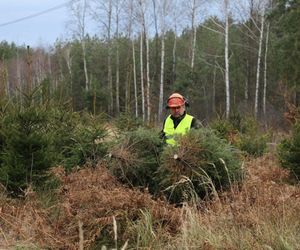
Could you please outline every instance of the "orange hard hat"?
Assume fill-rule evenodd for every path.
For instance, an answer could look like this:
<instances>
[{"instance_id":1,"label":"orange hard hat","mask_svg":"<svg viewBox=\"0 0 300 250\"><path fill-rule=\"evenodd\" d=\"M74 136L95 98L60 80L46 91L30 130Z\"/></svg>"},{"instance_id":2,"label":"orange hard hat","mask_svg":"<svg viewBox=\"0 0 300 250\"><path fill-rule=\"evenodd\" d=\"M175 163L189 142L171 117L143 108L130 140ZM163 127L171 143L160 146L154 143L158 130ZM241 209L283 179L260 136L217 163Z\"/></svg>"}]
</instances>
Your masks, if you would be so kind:
<instances>
[{"instance_id":1,"label":"orange hard hat","mask_svg":"<svg viewBox=\"0 0 300 250\"><path fill-rule=\"evenodd\" d=\"M167 103L167 106L168 108L177 107L183 106L185 103L185 99L181 94L177 93L173 93L173 94L169 96Z\"/></svg>"}]
</instances>

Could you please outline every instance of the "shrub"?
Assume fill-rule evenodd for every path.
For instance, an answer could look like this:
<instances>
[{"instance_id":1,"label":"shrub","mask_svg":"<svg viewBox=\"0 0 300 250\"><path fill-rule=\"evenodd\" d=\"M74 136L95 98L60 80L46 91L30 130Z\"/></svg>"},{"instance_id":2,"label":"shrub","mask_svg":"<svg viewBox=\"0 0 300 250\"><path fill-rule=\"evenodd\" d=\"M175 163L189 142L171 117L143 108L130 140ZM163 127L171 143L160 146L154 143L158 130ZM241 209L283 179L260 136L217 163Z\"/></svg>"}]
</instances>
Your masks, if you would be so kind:
<instances>
[{"instance_id":1,"label":"shrub","mask_svg":"<svg viewBox=\"0 0 300 250\"><path fill-rule=\"evenodd\" d=\"M278 146L278 154L280 162L283 167L289 169L299 180L300 176L300 124L296 123L293 128L291 137L283 140L281 142Z\"/></svg>"},{"instance_id":2,"label":"shrub","mask_svg":"<svg viewBox=\"0 0 300 250\"><path fill-rule=\"evenodd\" d=\"M25 107L11 106L6 111L0 110L1 119L0 126L0 182L14 195L18 195L31 184L35 186L49 178L47 172L49 168L57 164L61 164L70 169L75 166L84 164L88 161L94 163L107 152L104 140L106 134L101 117L95 117L82 113L81 115L68 111L46 106L36 107L30 104Z\"/></svg>"},{"instance_id":3,"label":"shrub","mask_svg":"<svg viewBox=\"0 0 300 250\"><path fill-rule=\"evenodd\" d=\"M238 151L219 137L215 135L212 130L203 128L204 129L193 130L186 135L178 138L178 147L166 147L161 156L161 165L158 171L157 177L162 191L163 189L169 200L176 203L186 200L192 199L196 197L203 197L212 193L219 189L227 188L231 182L241 180L242 174L241 164Z\"/></svg>"},{"instance_id":4,"label":"shrub","mask_svg":"<svg viewBox=\"0 0 300 250\"><path fill-rule=\"evenodd\" d=\"M210 126L220 138L225 139L229 142L232 140L230 139L232 136L232 135L237 133L236 129L234 127L230 122L229 120L223 119L216 119L218 120L214 120L210 125Z\"/></svg>"},{"instance_id":5,"label":"shrub","mask_svg":"<svg viewBox=\"0 0 300 250\"><path fill-rule=\"evenodd\" d=\"M229 120L221 120L223 119L215 120L210 126L215 130L217 135L221 138L236 146L242 151L249 155L256 156L254 157L260 156L264 154L267 148L267 142L269 138L269 134L262 134L259 130L259 125L255 119L251 117L243 117L238 113L234 113Z\"/></svg>"},{"instance_id":6,"label":"shrub","mask_svg":"<svg viewBox=\"0 0 300 250\"><path fill-rule=\"evenodd\" d=\"M13 195L18 195L32 183L41 182L46 176L47 171L54 161L55 155L51 148L51 138L48 133L48 127L49 119L47 111L42 108L35 108L30 106L21 110L17 108L10 112L6 113L1 122L1 129L3 148L1 154L0 181L1 181Z\"/></svg>"},{"instance_id":7,"label":"shrub","mask_svg":"<svg viewBox=\"0 0 300 250\"><path fill-rule=\"evenodd\" d=\"M159 132L154 129L148 129L140 128L137 130L128 132L121 136L117 142L112 147L110 151L111 155L110 168L113 174L120 180L132 186L148 188L151 193L155 193L157 189L157 184L154 178L155 172L157 171L159 164L159 154L162 149L163 143L159 136Z\"/></svg>"},{"instance_id":8,"label":"shrub","mask_svg":"<svg viewBox=\"0 0 300 250\"><path fill-rule=\"evenodd\" d=\"M143 122L140 118L136 118L133 114L127 113L121 113L119 117L116 120L115 118L114 124L119 131L132 131L137 129L142 126L143 126Z\"/></svg>"},{"instance_id":9,"label":"shrub","mask_svg":"<svg viewBox=\"0 0 300 250\"><path fill-rule=\"evenodd\" d=\"M267 144L268 136L267 134L259 135L254 135L242 134L239 139L237 143L238 148L242 151L249 155L256 156L254 157L262 156L265 152L267 148Z\"/></svg>"},{"instance_id":10,"label":"shrub","mask_svg":"<svg viewBox=\"0 0 300 250\"><path fill-rule=\"evenodd\" d=\"M63 165L68 170L76 166L80 166L84 164L88 161L94 164L107 153L106 143L104 141L106 134L103 124L104 123L101 116L94 116L84 113L81 114L64 111L54 110L52 118L52 126L54 151L57 152L58 163Z\"/></svg>"},{"instance_id":11,"label":"shrub","mask_svg":"<svg viewBox=\"0 0 300 250\"><path fill-rule=\"evenodd\" d=\"M240 131L240 136L236 144L240 150L244 152L249 155L256 157L261 156L266 152L267 146L267 142L270 138L270 134L268 133L262 133L260 130L258 122L253 118L252 117L248 117L243 119L241 124Z\"/></svg>"}]
</instances>

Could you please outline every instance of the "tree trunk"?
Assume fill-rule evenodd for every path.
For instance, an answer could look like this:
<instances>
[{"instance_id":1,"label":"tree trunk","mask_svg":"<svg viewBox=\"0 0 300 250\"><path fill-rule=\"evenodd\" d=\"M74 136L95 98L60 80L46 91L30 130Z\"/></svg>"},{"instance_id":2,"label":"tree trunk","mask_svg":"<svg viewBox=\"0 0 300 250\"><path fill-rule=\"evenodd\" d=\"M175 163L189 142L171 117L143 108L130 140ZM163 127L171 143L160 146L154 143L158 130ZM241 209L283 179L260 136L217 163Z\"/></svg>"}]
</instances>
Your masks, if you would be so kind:
<instances>
[{"instance_id":1,"label":"tree trunk","mask_svg":"<svg viewBox=\"0 0 300 250\"><path fill-rule=\"evenodd\" d=\"M143 63L143 32L141 32L140 37L140 71L141 77L140 75L141 85L141 89L142 105L142 118L144 122L145 120L145 103L144 86L144 80Z\"/></svg>"},{"instance_id":2,"label":"tree trunk","mask_svg":"<svg viewBox=\"0 0 300 250\"><path fill-rule=\"evenodd\" d=\"M146 40L146 68L147 86L147 119L148 124L150 123L151 113L150 93L150 64L149 47L149 40L147 36L145 34Z\"/></svg>"},{"instance_id":3,"label":"tree trunk","mask_svg":"<svg viewBox=\"0 0 300 250\"><path fill-rule=\"evenodd\" d=\"M257 64L256 81L255 94L255 105L254 110L255 114L255 118L257 118L258 114L258 106L259 92L260 68L261 62L262 44L264 32L265 9L263 9L263 11L261 19L261 26L260 31L259 46Z\"/></svg>"},{"instance_id":4,"label":"tree trunk","mask_svg":"<svg viewBox=\"0 0 300 250\"><path fill-rule=\"evenodd\" d=\"M158 81L159 63L159 54L158 56L159 48L159 39L158 32L157 17L156 4L156 0L152 0L153 8L154 28L155 26L155 58L154 60L155 62L153 78L154 81Z\"/></svg>"},{"instance_id":5,"label":"tree trunk","mask_svg":"<svg viewBox=\"0 0 300 250\"><path fill-rule=\"evenodd\" d=\"M28 71L27 75L28 73L27 82L27 87L26 94L29 96L31 94L32 88L32 56L30 51L30 47L28 45L27 48L27 69Z\"/></svg>"},{"instance_id":6,"label":"tree trunk","mask_svg":"<svg viewBox=\"0 0 300 250\"><path fill-rule=\"evenodd\" d=\"M194 62L196 46L196 42L197 28L195 22L196 22L195 18L196 12L196 0L193 0L192 15L192 43L191 60L191 70L193 73L194 69Z\"/></svg>"},{"instance_id":7,"label":"tree trunk","mask_svg":"<svg viewBox=\"0 0 300 250\"><path fill-rule=\"evenodd\" d=\"M230 111L230 89L229 70L229 57L228 53L229 39L229 21L228 4L228 0L224 0L225 22L225 79L226 97L226 119L230 118L229 117Z\"/></svg>"},{"instance_id":8,"label":"tree trunk","mask_svg":"<svg viewBox=\"0 0 300 250\"><path fill-rule=\"evenodd\" d=\"M132 39L132 49L133 65L133 74L134 92L135 108L135 116L138 117L138 102L137 91L137 87L136 70L136 65L135 54L135 50L134 39Z\"/></svg>"},{"instance_id":9,"label":"tree trunk","mask_svg":"<svg viewBox=\"0 0 300 250\"><path fill-rule=\"evenodd\" d=\"M247 102L249 98L249 79L248 74L249 76L249 69L250 71L249 66L249 62L248 59L246 65L247 73L246 71L247 75L245 79L244 93L244 97Z\"/></svg>"},{"instance_id":10,"label":"tree trunk","mask_svg":"<svg viewBox=\"0 0 300 250\"><path fill-rule=\"evenodd\" d=\"M86 49L85 38L83 38L81 42L83 57L84 70L85 80L85 90L88 91L89 89L89 83L88 72L87 68L86 53Z\"/></svg>"},{"instance_id":11,"label":"tree trunk","mask_svg":"<svg viewBox=\"0 0 300 250\"><path fill-rule=\"evenodd\" d=\"M88 6L87 5L87 0L83 0L83 5L81 10L78 10L77 14L79 33L79 37L81 45L82 51L84 72L85 80L85 90L88 91L89 89L89 81L87 65L86 52L86 41L85 43L86 35L86 30L85 32L86 26L85 27L86 18L86 14Z\"/></svg>"},{"instance_id":12,"label":"tree trunk","mask_svg":"<svg viewBox=\"0 0 300 250\"><path fill-rule=\"evenodd\" d=\"M72 103L74 106L74 100L73 89L73 85L72 68L72 57L70 56L70 52L71 50L69 46L66 46L66 47L63 52L63 56L66 62L66 64L67 66L70 79L70 90L72 99Z\"/></svg>"},{"instance_id":13,"label":"tree trunk","mask_svg":"<svg viewBox=\"0 0 300 250\"><path fill-rule=\"evenodd\" d=\"M164 0L163 5L163 12L161 18L161 62L160 77L160 81L159 100L158 117L158 121L161 121L162 117L163 104L164 94L164 67L165 49L165 20L164 20L166 13L166 4Z\"/></svg>"},{"instance_id":14,"label":"tree trunk","mask_svg":"<svg viewBox=\"0 0 300 250\"><path fill-rule=\"evenodd\" d=\"M116 2L116 38L116 111L118 115L120 113L119 90L119 43L118 45L119 41L119 4L118 0Z\"/></svg>"},{"instance_id":15,"label":"tree trunk","mask_svg":"<svg viewBox=\"0 0 300 250\"><path fill-rule=\"evenodd\" d=\"M161 55L161 69L160 84L159 101L158 119L160 121L161 121L162 115L163 106L164 92L164 62L165 50L165 46L164 35L162 34Z\"/></svg>"},{"instance_id":16,"label":"tree trunk","mask_svg":"<svg viewBox=\"0 0 300 250\"><path fill-rule=\"evenodd\" d=\"M213 115L215 114L216 110L216 97L215 99L216 95L216 65L214 68L213 78L212 89L212 111Z\"/></svg>"},{"instance_id":17,"label":"tree trunk","mask_svg":"<svg viewBox=\"0 0 300 250\"><path fill-rule=\"evenodd\" d=\"M176 27L175 29L174 40L172 54L172 82L173 86L176 80L176 52L177 42L177 38Z\"/></svg>"},{"instance_id":18,"label":"tree trunk","mask_svg":"<svg viewBox=\"0 0 300 250\"><path fill-rule=\"evenodd\" d=\"M171 83L173 86L176 80L176 58L177 40L177 22L178 14L177 1L174 1L174 5L171 6L172 10L172 21L174 24L174 39L172 51L172 74Z\"/></svg>"},{"instance_id":19,"label":"tree trunk","mask_svg":"<svg viewBox=\"0 0 300 250\"><path fill-rule=\"evenodd\" d=\"M269 31L270 25L268 22L267 26L266 35L265 49L264 64L264 80L263 97L263 111L265 117L266 115L266 98L267 82L267 63L268 49L269 35Z\"/></svg>"},{"instance_id":20,"label":"tree trunk","mask_svg":"<svg viewBox=\"0 0 300 250\"><path fill-rule=\"evenodd\" d=\"M134 57L134 52L129 49L128 48L127 65L126 81L125 92L125 111L126 113L130 113L131 111L130 107L131 99L131 93L132 73L132 68L136 66L131 64L133 63L131 62L133 55ZM128 43L128 47L129 45L133 51L134 47L134 38L132 37L132 33L133 13L133 0L131 0L129 3L129 19L128 28L127 32L128 32L127 36L129 41L131 41L131 43ZM135 58L133 58L133 62L135 62Z\"/></svg>"},{"instance_id":21,"label":"tree trunk","mask_svg":"<svg viewBox=\"0 0 300 250\"><path fill-rule=\"evenodd\" d=\"M107 36L108 42L108 56L107 60L108 74L108 87L110 99L109 104L108 110L111 115L113 114L114 105L113 94L112 74L111 55L111 30L112 12L112 0L109 0L108 19L107 33L108 37Z\"/></svg>"},{"instance_id":22,"label":"tree trunk","mask_svg":"<svg viewBox=\"0 0 300 250\"><path fill-rule=\"evenodd\" d=\"M17 87L19 94L19 99L21 107L23 106L23 99L22 90L23 92L22 88L22 84L21 71L21 67L20 63L19 52L17 48L17 64L16 68L17 72Z\"/></svg>"}]
</instances>

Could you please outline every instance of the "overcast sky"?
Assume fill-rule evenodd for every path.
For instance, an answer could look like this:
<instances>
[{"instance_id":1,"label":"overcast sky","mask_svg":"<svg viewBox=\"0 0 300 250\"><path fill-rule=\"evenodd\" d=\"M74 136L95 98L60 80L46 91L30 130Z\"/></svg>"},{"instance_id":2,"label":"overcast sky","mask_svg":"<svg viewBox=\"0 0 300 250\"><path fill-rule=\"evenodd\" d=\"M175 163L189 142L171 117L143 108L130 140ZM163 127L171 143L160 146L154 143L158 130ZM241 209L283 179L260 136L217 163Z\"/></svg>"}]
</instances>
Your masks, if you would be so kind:
<instances>
[{"instance_id":1,"label":"overcast sky","mask_svg":"<svg viewBox=\"0 0 300 250\"><path fill-rule=\"evenodd\" d=\"M14 42L19 45L24 45L37 46L41 45L45 46L53 44L57 38L64 37L66 36L66 24L69 18L66 5L62 5L68 2L68 0L0 0L0 41L5 40L9 42L15 41ZM23 20L17 21L17 20L24 18ZM38 15L31 18L28 17ZM41 12L47 12L42 14Z\"/></svg>"},{"instance_id":2,"label":"overcast sky","mask_svg":"<svg viewBox=\"0 0 300 250\"><path fill-rule=\"evenodd\" d=\"M64 40L70 37L70 26L67 26L68 21L70 21L71 17L68 7L69 0L0 0L0 41L5 40L9 42L14 42L18 45L29 45L32 47L40 46L47 47L55 43L56 39L61 38ZM206 15L209 13L217 13L215 8L210 1L206 9ZM94 26L89 22L89 33L91 34L95 33ZM238 2L242 2L245 0L238 0Z\"/></svg>"}]
</instances>

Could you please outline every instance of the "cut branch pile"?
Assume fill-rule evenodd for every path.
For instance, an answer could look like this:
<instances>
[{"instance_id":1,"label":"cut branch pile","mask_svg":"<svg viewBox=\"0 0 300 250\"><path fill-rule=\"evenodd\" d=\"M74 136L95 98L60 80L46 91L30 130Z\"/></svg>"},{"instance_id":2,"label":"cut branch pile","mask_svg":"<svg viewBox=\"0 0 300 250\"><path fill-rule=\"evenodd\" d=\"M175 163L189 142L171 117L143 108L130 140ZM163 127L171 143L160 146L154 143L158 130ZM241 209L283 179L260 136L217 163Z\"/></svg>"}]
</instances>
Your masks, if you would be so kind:
<instances>
[{"instance_id":1,"label":"cut branch pile","mask_svg":"<svg viewBox=\"0 0 300 250\"><path fill-rule=\"evenodd\" d=\"M138 130L129 132L122 136L111 149L111 158L109 162L110 169L114 176L116 176L122 182L135 187L148 188L150 193L156 193L157 189L157 184L154 178L156 172L159 166L159 155L163 145L162 139L161 141L156 130L146 129L138 129Z\"/></svg>"},{"instance_id":2,"label":"cut branch pile","mask_svg":"<svg viewBox=\"0 0 300 250\"><path fill-rule=\"evenodd\" d=\"M191 132L184 136L178 138L178 147L167 147L163 152L161 156L161 166L158 171L157 177L161 187L165 192L170 200L177 203L187 199L203 197L212 193L216 193L216 191L227 187L236 181L240 181L242 176L242 169L240 157L236 149L215 135L212 130L206 129L200 129Z\"/></svg>"}]
</instances>

